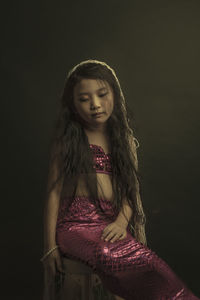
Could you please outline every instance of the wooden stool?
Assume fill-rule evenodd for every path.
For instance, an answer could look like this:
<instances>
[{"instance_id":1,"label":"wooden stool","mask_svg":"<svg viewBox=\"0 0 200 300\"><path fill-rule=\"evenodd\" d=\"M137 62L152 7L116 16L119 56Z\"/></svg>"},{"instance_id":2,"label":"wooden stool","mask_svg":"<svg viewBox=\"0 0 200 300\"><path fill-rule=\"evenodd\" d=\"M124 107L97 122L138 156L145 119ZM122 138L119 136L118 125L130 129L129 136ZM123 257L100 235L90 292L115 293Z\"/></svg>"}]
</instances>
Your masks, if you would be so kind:
<instances>
[{"instance_id":1,"label":"wooden stool","mask_svg":"<svg viewBox=\"0 0 200 300\"><path fill-rule=\"evenodd\" d=\"M81 262L63 257L62 259L63 265L65 272L65 277L64 282L61 288L60 299L63 300L113 300L115 299L112 293L107 290L103 286L102 282L98 275L88 266Z\"/></svg>"}]
</instances>

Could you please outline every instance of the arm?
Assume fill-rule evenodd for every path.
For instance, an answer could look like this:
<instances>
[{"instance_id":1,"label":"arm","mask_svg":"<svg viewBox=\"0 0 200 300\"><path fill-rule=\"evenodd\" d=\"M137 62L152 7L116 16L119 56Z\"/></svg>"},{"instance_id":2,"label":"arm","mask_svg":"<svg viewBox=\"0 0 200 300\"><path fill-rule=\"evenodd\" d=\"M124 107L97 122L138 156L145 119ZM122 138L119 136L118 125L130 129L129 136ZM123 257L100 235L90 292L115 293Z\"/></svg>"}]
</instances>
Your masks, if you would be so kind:
<instances>
[{"instance_id":1,"label":"arm","mask_svg":"<svg viewBox=\"0 0 200 300\"><path fill-rule=\"evenodd\" d=\"M58 213L59 203L59 195L54 192L52 192L48 198L47 202L45 206L44 213L44 253L46 253L49 249L53 248L56 244L55 237L56 232L55 231Z\"/></svg>"},{"instance_id":2,"label":"arm","mask_svg":"<svg viewBox=\"0 0 200 300\"><path fill-rule=\"evenodd\" d=\"M58 213L60 199L60 195L63 182L63 178L62 180L61 178L49 194L45 202L44 209L44 253L46 253L49 249L53 248L56 244L55 235L56 237L56 225ZM49 169L47 188L47 190L49 189L51 185L57 177L59 173L59 169L58 162L56 159L54 162L50 164Z\"/></svg>"},{"instance_id":3,"label":"arm","mask_svg":"<svg viewBox=\"0 0 200 300\"><path fill-rule=\"evenodd\" d=\"M117 223L122 226L126 228L127 227L130 220L133 212L132 213L132 209L125 198L124 200L123 198L122 202L122 204L123 202L122 207L115 221Z\"/></svg>"}]
</instances>

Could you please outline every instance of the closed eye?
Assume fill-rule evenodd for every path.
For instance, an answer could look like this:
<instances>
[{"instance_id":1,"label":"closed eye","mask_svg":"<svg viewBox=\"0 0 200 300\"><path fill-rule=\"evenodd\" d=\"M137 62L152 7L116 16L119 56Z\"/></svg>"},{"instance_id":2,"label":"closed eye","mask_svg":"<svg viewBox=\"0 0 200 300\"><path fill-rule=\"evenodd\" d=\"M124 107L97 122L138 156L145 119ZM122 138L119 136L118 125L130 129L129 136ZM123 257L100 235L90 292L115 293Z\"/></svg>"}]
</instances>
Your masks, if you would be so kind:
<instances>
[{"instance_id":1,"label":"closed eye","mask_svg":"<svg viewBox=\"0 0 200 300\"><path fill-rule=\"evenodd\" d=\"M89 99L87 98L80 98L79 100L82 102L87 101ZM100 96L98 97L103 97L109 93L107 92L103 94L98 95Z\"/></svg>"},{"instance_id":2,"label":"closed eye","mask_svg":"<svg viewBox=\"0 0 200 300\"><path fill-rule=\"evenodd\" d=\"M103 97L109 93L105 93L98 96Z\"/></svg>"}]
</instances>

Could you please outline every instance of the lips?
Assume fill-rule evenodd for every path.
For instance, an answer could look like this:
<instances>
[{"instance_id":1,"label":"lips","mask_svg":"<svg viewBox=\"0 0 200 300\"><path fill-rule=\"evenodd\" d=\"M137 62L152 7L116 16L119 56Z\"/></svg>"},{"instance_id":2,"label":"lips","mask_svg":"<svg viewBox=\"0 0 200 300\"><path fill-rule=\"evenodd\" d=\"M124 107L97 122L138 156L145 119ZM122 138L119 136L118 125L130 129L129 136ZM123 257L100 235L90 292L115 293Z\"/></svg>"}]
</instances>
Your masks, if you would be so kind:
<instances>
[{"instance_id":1,"label":"lips","mask_svg":"<svg viewBox=\"0 0 200 300\"><path fill-rule=\"evenodd\" d=\"M97 116L103 114L103 112L98 113L92 114L92 116Z\"/></svg>"}]
</instances>

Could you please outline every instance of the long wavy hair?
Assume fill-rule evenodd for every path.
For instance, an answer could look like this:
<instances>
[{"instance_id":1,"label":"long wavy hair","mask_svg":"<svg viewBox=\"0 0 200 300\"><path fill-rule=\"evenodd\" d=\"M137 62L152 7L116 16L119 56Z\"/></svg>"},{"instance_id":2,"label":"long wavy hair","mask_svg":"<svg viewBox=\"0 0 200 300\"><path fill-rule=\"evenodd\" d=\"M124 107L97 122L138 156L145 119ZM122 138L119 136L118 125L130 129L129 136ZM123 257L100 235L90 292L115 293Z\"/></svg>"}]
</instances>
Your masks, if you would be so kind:
<instances>
[{"instance_id":1,"label":"long wavy hair","mask_svg":"<svg viewBox=\"0 0 200 300\"><path fill-rule=\"evenodd\" d=\"M62 94L59 100L59 105L53 133L50 143L50 158L47 191L47 199L52 190L61 193L60 200L60 206L67 193L72 201L76 191L78 181L80 174L84 174L85 181L89 194L95 203L100 214L104 214L98 201L97 182L96 170L93 167L93 159L87 136L80 118L75 109L73 98L73 92L75 85L83 79L95 79L99 81L106 81L112 87L114 95L114 106L113 111L106 124L108 139L109 137L112 171L112 184L114 196L113 204L119 213L122 206L122 199L126 199L131 207L133 212L132 216L129 222L131 232L136 239L146 245L145 225L146 220L139 191L140 189L140 175L137 166L136 148L140 145L138 141L135 137L133 127L131 123L133 119L133 114L130 108L125 101L118 79L114 70L104 62L90 59L82 62L77 65L70 70L67 76ZM71 203L69 200L65 213Z\"/></svg>"}]
</instances>

